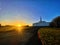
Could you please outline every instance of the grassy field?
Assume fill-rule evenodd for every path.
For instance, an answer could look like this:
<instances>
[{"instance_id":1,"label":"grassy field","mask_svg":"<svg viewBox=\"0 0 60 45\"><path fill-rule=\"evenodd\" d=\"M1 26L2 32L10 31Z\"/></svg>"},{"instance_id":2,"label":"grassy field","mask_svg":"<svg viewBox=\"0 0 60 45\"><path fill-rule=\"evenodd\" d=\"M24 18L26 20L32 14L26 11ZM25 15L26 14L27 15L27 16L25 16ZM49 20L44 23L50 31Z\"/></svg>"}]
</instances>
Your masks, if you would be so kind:
<instances>
[{"instance_id":1,"label":"grassy field","mask_svg":"<svg viewBox=\"0 0 60 45\"><path fill-rule=\"evenodd\" d=\"M11 45L11 43L14 43L14 45L16 45L14 42L21 44L20 42L23 39L23 40L27 40L29 38L30 35L32 36L32 34L34 34L33 32L34 32L34 30L37 30L34 28L32 26L31 28L28 27L28 28L25 27L24 31L23 31L23 36L21 37L21 34L19 33L19 36L17 31L19 31L17 30L17 31L13 28L12 27L0 27L0 45L5 45L6 42L6 45L7 45L7 42L8 42L8 45L10 44ZM41 28L38 31L39 36L43 44L43 45L60 45L60 28L47 28L46 26L45 28ZM24 32L26 32L24 33ZM24 37L22 38L22 37ZM10 43L10 42L12 42ZM8 29L8 30L7 30ZM31 32L32 31L32 32ZM26 42L26 41L25 41ZM1 44L2 43L2 44Z\"/></svg>"},{"instance_id":2,"label":"grassy field","mask_svg":"<svg viewBox=\"0 0 60 45\"><path fill-rule=\"evenodd\" d=\"M38 27L9 27L3 26L5 27L0 27L0 45L26 45L24 44L31 45L38 45L38 34L37 36L38 31L37 33L38 29ZM39 42L40 45L42 43L40 42ZM32 44L32 42L33 42L33 43Z\"/></svg>"},{"instance_id":3,"label":"grassy field","mask_svg":"<svg viewBox=\"0 0 60 45\"><path fill-rule=\"evenodd\" d=\"M40 33L40 37L44 45L60 45L60 28L40 28L38 32Z\"/></svg>"}]
</instances>

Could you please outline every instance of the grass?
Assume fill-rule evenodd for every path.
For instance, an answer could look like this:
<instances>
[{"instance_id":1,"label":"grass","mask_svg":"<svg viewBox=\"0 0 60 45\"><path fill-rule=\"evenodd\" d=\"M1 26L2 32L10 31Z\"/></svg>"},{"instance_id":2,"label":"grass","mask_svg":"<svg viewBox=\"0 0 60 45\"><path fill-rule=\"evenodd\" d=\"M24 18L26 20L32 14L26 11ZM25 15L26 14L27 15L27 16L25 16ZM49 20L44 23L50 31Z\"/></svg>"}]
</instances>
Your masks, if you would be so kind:
<instances>
[{"instance_id":1,"label":"grass","mask_svg":"<svg viewBox=\"0 0 60 45\"><path fill-rule=\"evenodd\" d=\"M40 28L38 32L40 33L40 37L42 41L43 45L60 45L60 28Z\"/></svg>"},{"instance_id":2,"label":"grass","mask_svg":"<svg viewBox=\"0 0 60 45\"><path fill-rule=\"evenodd\" d=\"M40 33L39 36L43 44L43 45L60 45L60 28L49 28L49 27L40 28L38 32ZM16 31L14 31L14 28L13 31L10 31L12 28L11 27L0 27L0 42L6 42L6 43L9 42L10 40L13 40L11 42L15 41L15 37L17 39L17 32ZM35 28L30 28L30 29L28 28L29 30L34 30ZM9 30L6 30L9 29ZM30 36L30 35L28 34ZM27 30L27 29L26 29ZM24 34L25 35L25 34ZM26 36L25 36L26 37ZM4 43L5 44L5 43ZM9 44L9 43L8 43Z\"/></svg>"}]
</instances>

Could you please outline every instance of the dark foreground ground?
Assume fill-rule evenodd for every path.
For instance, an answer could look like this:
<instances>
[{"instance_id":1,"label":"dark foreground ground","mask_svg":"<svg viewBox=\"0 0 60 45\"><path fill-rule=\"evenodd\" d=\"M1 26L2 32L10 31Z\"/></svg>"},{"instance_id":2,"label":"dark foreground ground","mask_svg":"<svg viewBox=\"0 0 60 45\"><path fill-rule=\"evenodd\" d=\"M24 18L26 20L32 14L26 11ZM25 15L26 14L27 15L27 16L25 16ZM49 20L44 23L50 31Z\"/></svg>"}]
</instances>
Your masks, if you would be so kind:
<instances>
[{"instance_id":1,"label":"dark foreground ground","mask_svg":"<svg viewBox=\"0 0 60 45\"><path fill-rule=\"evenodd\" d=\"M38 36L38 29L41 27L18 27L20 28L16 27L0 27L0 45L42 45L42 43L39 37Z\"/></svg>"}]
</instances>

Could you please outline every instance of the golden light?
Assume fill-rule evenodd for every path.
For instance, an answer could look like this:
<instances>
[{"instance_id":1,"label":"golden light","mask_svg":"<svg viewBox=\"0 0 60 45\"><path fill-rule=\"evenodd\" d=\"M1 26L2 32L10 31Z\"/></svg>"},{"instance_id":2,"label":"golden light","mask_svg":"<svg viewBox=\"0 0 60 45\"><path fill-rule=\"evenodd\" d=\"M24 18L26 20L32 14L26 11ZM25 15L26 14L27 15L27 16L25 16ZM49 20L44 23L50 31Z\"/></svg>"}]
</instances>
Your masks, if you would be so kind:
<instances>
[{"instance_id":1,"label":"golden light","mask_svg":"<svg viewBox=\"0 0 60 45\"><path fill-rule=\"evenodd\" d=\"M22 34L23 32L23 27L21 26L24 26L20 24L16 24L15 27L15 28L18 33L18 34Z\"/></svg>"},{"instance_id":2,"label":"golden light","mask_svg":"<svg viewBox=\"0 0 60 45\"><path fill-rule=\"evenodd\" d=\"M20 27L23 26L19 24L16 26Z\"/></svg>"}]
</instances>

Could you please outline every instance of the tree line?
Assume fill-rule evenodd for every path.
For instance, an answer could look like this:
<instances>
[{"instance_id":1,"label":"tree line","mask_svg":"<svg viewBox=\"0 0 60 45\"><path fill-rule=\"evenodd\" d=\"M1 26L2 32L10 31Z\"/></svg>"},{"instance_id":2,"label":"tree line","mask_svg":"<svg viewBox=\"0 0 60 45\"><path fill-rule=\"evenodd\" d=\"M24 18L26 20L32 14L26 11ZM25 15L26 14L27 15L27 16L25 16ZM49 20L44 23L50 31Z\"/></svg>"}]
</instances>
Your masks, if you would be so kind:
<instances>
[{"instance_id":1,"label":"tree line","mask_svg":"<svg viewBox=\"0 0 60 45\"><path fill-rule=\"evenodd\" d=\"M58 16L52 20L49 25L51 27L60 28L60 16Z\"/></svg>"}]
</instances>

